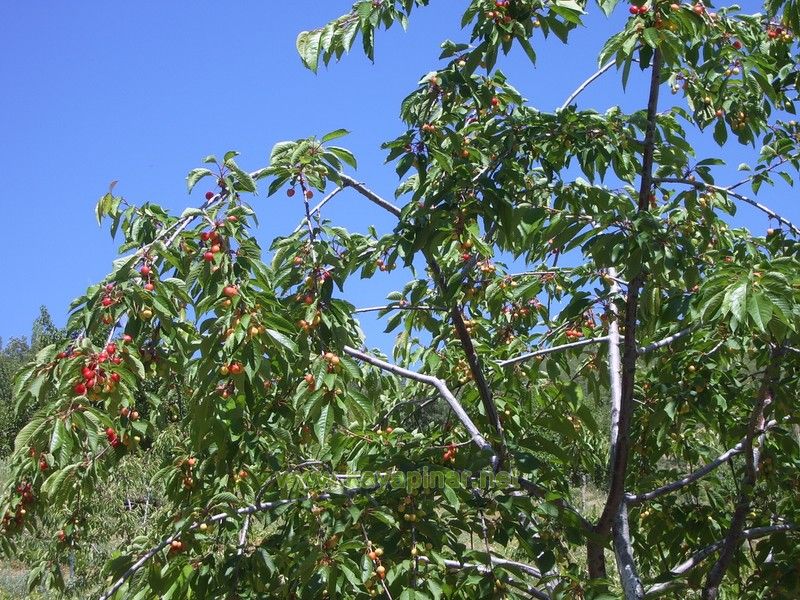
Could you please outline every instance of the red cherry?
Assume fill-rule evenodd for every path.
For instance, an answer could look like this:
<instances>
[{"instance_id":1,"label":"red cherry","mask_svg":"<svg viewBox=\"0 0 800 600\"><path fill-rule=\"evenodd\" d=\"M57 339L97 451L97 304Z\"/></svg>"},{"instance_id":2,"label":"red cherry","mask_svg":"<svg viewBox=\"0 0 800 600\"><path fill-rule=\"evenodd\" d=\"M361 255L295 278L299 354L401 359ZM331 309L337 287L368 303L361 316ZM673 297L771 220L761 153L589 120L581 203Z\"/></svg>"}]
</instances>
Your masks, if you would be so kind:
<instances>
[{"instance_id":1,"label":"red cherry","mask_svg":"<svg viewBox=\"0 0 800 600\"><path fill-rule=\"evenodd\" d=\"M117 356L116 356L112 358L111 361L113 364L117 365L121 364L122 360L121 357Z\"/></svg>"},{"instance_id":2,"label":"red cherry","mask_svg":"<svg viewBox=\"0 0 800 600\"><path fill-rule=\"evenodd\" d=\"M739 40L735 40L732 44L733 47L738 50L742 48L742 42Z\"/></svg>"},{"instance_id":3,"label":"red cherry","mask_svg":"<svg viewBox=\"0 0 800 600\"><path fill-rule=\"evenodd\" d=\"M238 363L232 363L229 367L229 372L233 375L237 375L241 374L242 370L242 365Z\"/></svg>"},{"instance_id":4,"label":"red cherry","mask_svg":"<svg viewBox=\"0 0 800 600\"><path fill-rule=\"evenodd\" d=\"M206 200L210 200L215 196L214 192L210 191L208 191L207 193L206 191L205 198Z\"/></svg>"},{"instance_id":5,"label":"red cherry","mask_svg":"<svg viewBox=\"0 0 800 600\"><path fill-rule=\"evenodd\" d=\"M47 459L41 458L39 462L39 467L41 471L45 471L47 470L49 466L46 460Z\"/></svg>"},{"instance_id":6,"label":"red cherry","mask_svg":"<svg viewBox=\"0 0 800 600\"><path fill-rule=\"evenodd\" d=\"M638 7L634 5L635 6L630 6L629 9L630 14L635 15L636 15L639 13L639 9Z\"/></svg>"},{"instance_id":7,"label":"red cherry","mask_svg":"<svg viewBox=\"0 0 800 600\"><path fill-rule=\"evenodd\" d=\"M140 273L143 277L147 277L151 272L151 268L147 265L145 265L140 268Z\"/></svg>"},{"instance_id":8,"label":"red cherry","mask_svg":"<svg viewBox=\"0 0 800 600\"><path fill-rule=\"evenodd\" d=\"M98 362L101 363L106 362L108 358L108 355L106 351L102 351L102 352L98 354Z\"/></svg>"},{"instance_id":9,"label":"red cherry","mask_svg":"<svg viewBox=\"0 0 800 600\"><path fill-rule=\"evenodd\" d=\"M112 305L113 301L110 297L106 296L101 300L101 303L104 307L108 307Z\"/></svg>"},{"instance_id":10,"label":"red cherry","mask_svg":"<svg viewBox=\"0 0 800 600\"><path fill-rule=\"evenodd\" d=\"M491 104L493 107L497 107L500 103L499 99L497 97L493 97L491 100Z\"/></svg>"},{"instance_id":11,"label":"red cherry","mask_svg":"<svg viewBox=\"0 0 800 600\"><path fill-rule=\"evenodd\" d=\"M59 352L56 358L59 359L64 359L69 355L65 352Z\"/></svg>"},{"instance_id":12,"label":"red cherry","mask_svg":"<svg viewBox=\"0 0 800 600\"><path fill-rule=\"evenodd\" d=\"M119 373L112 373L110 376L111 381L115 382L113 383L117 383L120 381L121 377Z\"/></svg>"},{"instance_id":13,"label":"red cherry","mask_svg":"<svg viewBox=\"0 0 800 600\"><path fill-rule=\"evenodd\" d=\"M236 286L228 285L230 286L226 286L223 290L223 294L228 297L231 298L237 295L238 295L238 290Z\"/></svg>"},{"instance_id":14,"label":"red cherry","mask_svg":"<svg viewBox=\"0 0 800 600\"><path fill-rule=\"evenodd\" d=\"M155 287L153 283L149 282L143 286L146 291L153 291Z\"/></svg>"},{"instance_id":15,"label":"red cherry","mask_svg":"<svg viewBox=\"0 0 800 600\"><path fill-rule=\"evenodd\" d=\"M203 260L207 262L212 262L214 259L214 253L209 251L203 254Z\"/></svg>"},{"instance_id":16,"label":"red cherry","mask_svg":"<svg viewBox=\"0 0 800 600\"><path fill-rule=\"evenodd\" d=\"M117 347L115 343L110 343L106 346L105 350L107 354L112 355L116 353L117 349Z\"/></svg>"},{"instance_id":17,"label":"red cherry","mask_svg":"<svg viewBox=\"0 0 800 600\"><path fill-rule=\"evenodd\" d=\"M305 198L309 200L313 198L314 194L312 190L306 190L305 193Z\"/></svg>"},{"instance_id":18,"label":"red cherry","mask_svg":"<svg viewBox=\"0 0 800 600\"><path fill-rule=\"evenodd\" d=\"M123 342L128 343L132 342L133 340L132 336L131 336L128 334L124 334L122 337Z\"/></svg>"},{"instance_id":19,"label":"red cherry","mask_svg":"<svg viewBox=\"0 0 800 600\"><path fill-rule=\"evenodd\" d=\"M205 242L209 240L212 234L210 233L212 232L205 231L200 234L200 239Z\"/></svg>"},{"instance_id":20,"label":"red cherry","mask_svg":"<svg viewBox=\"0 0 800 600\"><path fill-rule=\"evenodd\" d=\"M75 394L81 396L86 394L87 388L85 384L83 383L77 383L73 388Z\"/></svg>"},{"instance_id":21,"label":"red cherry","mask_svg":"<svg viewBox=\"0 0 800 600\"><path fill-rule=\"evenodd\" d=\"M645 6L641 6L638 10L638 13L643 15L647 13L649 9Z\"/></svg>"},{"instance_id":22,"label":"red cherry","mask_svg":"<svg viewBox=\"0 0 800 600\"><path fill-rule=\"evenodd\" d=\"M95 370L92 369L88 367L84 367L82 370L82 374L83 378L87 380L95 377Z\"/></svg>"},{"instance_id":23,"label":"red cherry","mask_svg":"<svg viewBox=\"0 0 800 600\"><path fill-rule=\"evenodd\" d=\"M294 196L296 192L294 188L289 188L286 193L289 198L290 196L290 198Z\"/></svg>"}]
</instances>

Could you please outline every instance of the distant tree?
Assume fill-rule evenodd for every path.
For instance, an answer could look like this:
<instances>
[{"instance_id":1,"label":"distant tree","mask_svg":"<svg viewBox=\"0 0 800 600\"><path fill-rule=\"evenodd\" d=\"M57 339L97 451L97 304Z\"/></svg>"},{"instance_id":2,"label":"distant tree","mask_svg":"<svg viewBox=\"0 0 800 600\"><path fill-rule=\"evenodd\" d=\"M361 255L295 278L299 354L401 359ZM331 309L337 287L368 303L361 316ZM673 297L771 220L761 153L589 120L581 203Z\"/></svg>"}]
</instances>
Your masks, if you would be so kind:
<instances>
[{"instance_id":1,"label":"distant tree","mask_svg":"<svg viewBox=\"0 0 800 600\"><path fill-rule=\"evenodd\" d=\"M13 337L5 345L0 337L0 457L5 456L13 449L14 438L23 425L29 420L30 416L38 407L38 402L30 403L18 410L16 406L17 400L13 391L13 376L23 365L33 359L38 351L46 347L64 340L65 333L53 324L52 319L46 307L41 305L39 315L34 321L29 343L25 337Z\"/></svg>"}]
</instances>

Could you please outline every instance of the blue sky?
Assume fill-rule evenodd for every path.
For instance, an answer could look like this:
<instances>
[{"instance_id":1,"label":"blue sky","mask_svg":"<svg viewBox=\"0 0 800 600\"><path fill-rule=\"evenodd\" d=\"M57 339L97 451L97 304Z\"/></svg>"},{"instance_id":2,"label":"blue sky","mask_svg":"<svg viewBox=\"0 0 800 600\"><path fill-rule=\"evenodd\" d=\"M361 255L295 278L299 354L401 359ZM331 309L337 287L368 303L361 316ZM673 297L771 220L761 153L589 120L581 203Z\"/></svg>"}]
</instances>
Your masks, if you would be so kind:
<instances>
[{"instance_id":1,"label":"blue sky","mask_svg":"<svg viewBox=\"0 0 800 600\"><path fill-rule=\"evenodd\" d=\"M57 324L64 324L69 301L109 271L117 246L93 218L93 206L112 180L120 181L115 191L133 202L155 201L179 212L184 206L201 203L202 183L192 198L186 194L185 175L207 155L239 150L241 165L251 171L265 165L272 144L343 127L353 132L341 142L355 152L360 162L356 177L389 198L397 182L392 165L385 165L380 143L400 133L399 104L426 72L435 69L442 39L464 40L467 34L459 31L460 10L467 2L436 2L414 15L407 33L397 27L378 36L375 65L357 52L315 75L303 69L294 47L297 32L323 24L348 10L351 2L300 0L288 2L158 2L114 3L84 0L78 2L1 3L0 16L5 32L0 38L0 172L3 177L2 207L5 220L4 293L0 294L0 338L27 334L41 304L48 306ZM534 69L519 51L498 64L532 104L546 111L555 107L595 68L598 49L628 16L625 4L607 21L594 6L585 28L572 35L575 43L568 48L555 39L536 39L540 62ZM268 199L263 195L253 200L262 224L257 236L265 249L273 236L291 231L300 219L303 205L280 194ZM360 232L372 223L382 232L393 227L392 218L348 192L336 198L324 216ZM629 110L642 106L643 79L634 75L624 96L614 71L580 97L579 105L603 110L616 103ZM348 290L360 305L378 304L388 292L403 285L399 278L378 277ZM766 202L792 219L800 220L794 192L777 194ZM768 226L763 216L743 207L736 221L760 232ZM709 135L697 141L698 155L719 154ZM733 167L745 158L737 148L725 151Z\"/></svg>"}]
</instances>

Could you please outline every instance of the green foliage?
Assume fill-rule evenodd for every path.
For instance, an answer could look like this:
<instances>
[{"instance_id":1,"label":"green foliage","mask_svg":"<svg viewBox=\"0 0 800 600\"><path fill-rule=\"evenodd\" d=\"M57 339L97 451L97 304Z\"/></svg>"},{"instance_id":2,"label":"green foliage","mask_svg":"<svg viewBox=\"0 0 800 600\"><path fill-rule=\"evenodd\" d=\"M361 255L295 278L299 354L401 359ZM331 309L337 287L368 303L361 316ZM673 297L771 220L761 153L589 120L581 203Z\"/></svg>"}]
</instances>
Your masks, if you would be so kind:
<instances>
[{"instance_id":1,"label":"green foliage","mask_svg":"<svg viewBox=\"0 0 800 600\"><path fill-rule=\"evenodd\" d=\"M345 131L275 144L268 165L248 173L227 153L188 173L187 186L213 181L205 203L176 216L153 204L136 206L109 192L98 202L97 215L123 240L111 274L72 303L67 340L42 348L15 378L14 393L23 405L38 408L18 433L0 506L4 554L36 532L49 532L31 573L31 584L65 587L56 565L66 546L105 564L96 581L110 577L116 597L363 597L390 592L393 598L523 597L532 583L547 597L619 598L626 573L584 562L594 547L630 552L646 588L668 581L684 597L705 586L723 539L733 543L722 594L739 598L782 597L798 588L798 418L794 405L799 373L800 271L797 227L757 204L780 223L762 236L728 226L746 184L762 200L777 176L792 185L800 130L793 120L798 76L794 3L767 3L765 15L661 3L637 10L601 52L601 62L612 59L625 86L632 64L651 73L650 107L630 113L567 106L549 113L531 107L494 64L517 43L533 61L547 35L568 41L590 5L570 0L474 0L461 15L468 43L444 42L441 68L426 75L400 106L404 131L383 145L400 178L397 208L342 172L357 165L354 155L334 143ZM297 39L301 58L312 71L349 50L358 34L372 59L375 31L406 20L422 2L357 2L350 13ZM93 555L87 540L105 530L85 520L112 484L139 468L158 507L140 535L114 531L115 548ZM397 289L378 312L396 337L391 360L370 352L345 284L396 270ZM311 198L348 188L399 217L392 232L351 232L326 220ZM305 214L297 229L273 240L266 257L252 232L257 219L249 199L263 182L268 196L284 189ZM756 145L746 180L717 186L724 160L696 155L692 139L712 127L715 141ZM375 484L402 473L487 472L498 455L505 471L490 487L456 477L423 489ZM674 481L734 446L734 457L677 489L643 501L638 495ZM625 492L633 537L625 547L611 531ZM589 480L603 498L582 515L575 490ZM658 107L659 85L681 94L673 107ZM620 411L612 410L612 372L621 374ZM671 572L696 551L705 560ZM751 536L752 552L738 552L741 535ZM745 531L731 514L743 506ZM617 2L602 1L599 8L610 14ZM621 365L609 345L620 341ZM683 331L651 351L641 349ZM492 561L489 554L522 562Z\"/></svg>"}]
</instances>

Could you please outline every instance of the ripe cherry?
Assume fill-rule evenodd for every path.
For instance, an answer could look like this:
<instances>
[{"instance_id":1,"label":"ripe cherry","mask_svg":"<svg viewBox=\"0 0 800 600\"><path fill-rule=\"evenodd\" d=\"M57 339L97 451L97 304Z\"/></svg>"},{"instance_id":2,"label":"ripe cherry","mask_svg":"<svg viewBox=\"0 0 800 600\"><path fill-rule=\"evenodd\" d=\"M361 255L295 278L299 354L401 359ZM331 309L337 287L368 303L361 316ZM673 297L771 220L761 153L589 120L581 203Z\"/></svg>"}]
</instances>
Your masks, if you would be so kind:
<instances>
[{"instance_id":1,"label":"ripe cherry","mask_svg":"<svg viewBox=\"0 0 800 600\"><path fill-rule=\"evenodd\" d=\"M203 254L203 260L207 262L211 262L214 260L214 256L213 252L208 251Z\"/></svg>"},{"instance_id":2,"label":"ripe cherry","mask_svg":"<svg viewBox=\"0 0 800 600\"><path fill-rule=\"evenodd\" d=\"M734 40L732 44L733 47L738 50L742 48L743 45L741 41L739 40Z\"/></svg>"},{"instance_id":3,"label":"ripe cherry","mask_svg":"<svg viewBox=\"0 0 800 600\"><path fill-rule=\"evenodd\" d=\"M87 380L91 379L95 377L95 371L92 369L88 367L84 367L82 370L82 374L83 378Z\"/></svg>"},{"instance_id":4,"label":"ripe cherry","mask_svg":"<svg viewBox=\"0 0 800 600\"><path fill-rule=\"evenodd\" d=\"M151 272L151 268L147 265L143 265L140 269L140 274L144 277L145 277L149 276Z\"/></svg>"},{"instance_id":5,"label":"ripe cherry","mask_svg":"<svg viewBox=\"0 0 800 600\"><path fill-rule=\"evenodd\" d=\"M120 381L121 377L119 373L112 373L110 376L111 381L115 383L117 383Z\"/></svg>"},{"instance_id":6,"label":"ripe cherry","mask_svg":"<svg viewBox=\"0 0 800 600\"><path fill-rule=\"evenodd\" d=\"M306 190L305 193L305 197L308 201L309 200L313 198L314 194L312 190Z\"/></svg>"},{"instance_id":7,"label":"ripe cherry","mask_svg":"<svg viewBox=\"0 0 800 600\"><path fill-rule=\"evenodd\" d=\"M110 297L106 296L102 298L101 303L104 307L109 307L113 304L113 300Z\"/></svg>"},{"instance_id":8,"label":"ripe cherry","mask_svg":"<svg viewBox=\"0 0 800 600\"><path fill-rule=\"evenodd\" d=\"M149 282L145 284L144 284L143 288L147 291L153 291L155 287L153 283Z\"/></svg>"},{"instance_id":9,"label":"ripe cherry","mask_svg":"<svg viewBox=\"0 0 800 600\"><path fill-rule=\"evenodd\" d=\"M493 97L491 100L491 104L493 107L497 107L500 103L500 101L497 97Z\"/></svg>"},{"instance_id":10,"label":"ripe cherry","mask_svg":"<svg viewBox=\"0 0 800 600\"><path fill-rule=\"evenodd\" d=\"M294 196L296 192L294 188L289 188L286 193L289 198L290 196L290 198Z\"/></svg>"},{"instance_id":11,"label":"ripe cherry","mask_svg":"<svg viewBox=\"0 0 800 600\"><path fill-rule=\"evenodd\" d=\"M208 191L207 193L206 191L205 198L206 200L210 200L215 196L214 192L210 191Z\"/></svg>"},{"instance_id":12,"label":"ripe cherry","mask_svg":"<svg viewBox=\"0 0 800 600\"><path fill-rule=\"evenodd\" d=\"M237 295L238 295L238 291L237 287L232 285L227 285L223 290L223 294L228 297L231 298Z\"/></svg>"},{"instance_id":13,"label":"ripe cherry","mask_svg":"<svg viewBox=\"0 0 800 600\"><path fill-rule=\"evenodd\" d=\"M117 347L115 343L109 343L108 345L107 343L105 350L108 355L113 355L117 352Z\"/></svg>"},{"instance_id":14,"label":"ripe cherry","mask_svg":"<svg viewBox=\"0 0 800 600\"><path fill-rule=\"evenodd\" d=\"M629 7L629 11L631 13L629 14L636 15L639 13L639 7L633 5Z\"/></svg>"},{"instance_id":15,"label":"ripe cherry","mask_svg":"<svg viewBox=\"0 0 800 600\"><path fill-rule=\"evenodd\" d=\"M133 340L132 336L126 334L122 336L122 338L123 342L128 343L132 342Z\"/></svg>"},{"instance_id":16,"label":"ripe cherry","mask_svg":"<svg viewBox=\"0 0 800 600\"><path fill-rule=\"evenodd\" d=\"M74 391L76 395L81 396L85 395L87 391L87 386L83 383L78 383L73 387L73 391Z\"/></svg>"},{"instance_id":17,"label":"ripe cherry","mask_svg":"<svg viewBox=\"0 0 800 600\"><path fill-rule=\"evenodd\" d=\"M239 363L232 363L229 367L229 372L233 375L237 375L241 374L242 370L242 365Z\"/></svg>"}]
</instances>

